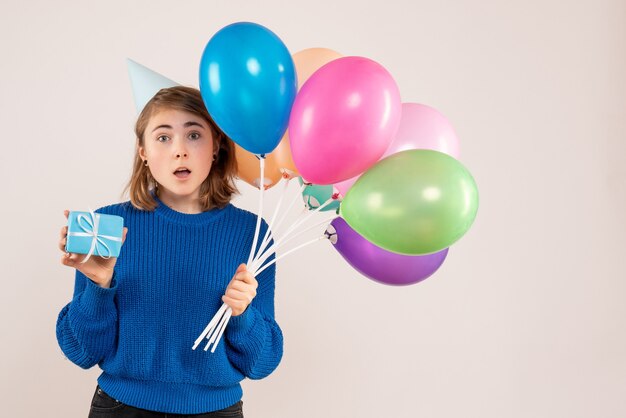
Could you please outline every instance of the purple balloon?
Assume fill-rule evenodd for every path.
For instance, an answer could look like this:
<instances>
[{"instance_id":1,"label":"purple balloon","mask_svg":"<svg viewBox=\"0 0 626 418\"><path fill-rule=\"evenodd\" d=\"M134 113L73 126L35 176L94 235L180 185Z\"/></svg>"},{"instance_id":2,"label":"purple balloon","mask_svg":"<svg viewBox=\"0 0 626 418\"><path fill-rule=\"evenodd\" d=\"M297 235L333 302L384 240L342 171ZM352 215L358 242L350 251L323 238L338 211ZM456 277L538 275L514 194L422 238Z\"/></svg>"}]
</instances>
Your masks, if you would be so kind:
<instances>
[{"instance_id":1,"label":"purple balloon","mask_svg":"<svg viewBox=\"0 0 626 418\"><path fill-rule=\"evenodd\" d=\"M438 270L447 256L448 248L432 254L422 255L407 255L390 252L375 245L364 238L350 227L343 218L338 217L332 221L328 232L332 233L333 228L337 235L331 236L331 241L336 249L350 265L362 274L371 279L380 283L399 286L417 283L429 277Z\"/></svg>"}]
</instances>

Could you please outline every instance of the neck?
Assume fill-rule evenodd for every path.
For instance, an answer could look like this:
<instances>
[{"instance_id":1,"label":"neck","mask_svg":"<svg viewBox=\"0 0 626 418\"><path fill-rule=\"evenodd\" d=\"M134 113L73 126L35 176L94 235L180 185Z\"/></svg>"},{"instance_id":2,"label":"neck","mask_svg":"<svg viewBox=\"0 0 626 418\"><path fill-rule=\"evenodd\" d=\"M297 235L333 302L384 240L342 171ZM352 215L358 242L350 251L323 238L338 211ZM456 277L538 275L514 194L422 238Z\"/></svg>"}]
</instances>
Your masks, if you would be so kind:
<instances>
[{"instance_id":1,"label":"neck","mask_svg":"<svg viewBox=\"0 0 626 418\"><path fill-rule=\"evenodd\" d=\"M178 196L167 193L159 192L157 195L161 201L171 209L181 213L190 214L197 214L202 212L201 206L199 201L199 197L195 196Z\"/></svg>"}]
</instances>

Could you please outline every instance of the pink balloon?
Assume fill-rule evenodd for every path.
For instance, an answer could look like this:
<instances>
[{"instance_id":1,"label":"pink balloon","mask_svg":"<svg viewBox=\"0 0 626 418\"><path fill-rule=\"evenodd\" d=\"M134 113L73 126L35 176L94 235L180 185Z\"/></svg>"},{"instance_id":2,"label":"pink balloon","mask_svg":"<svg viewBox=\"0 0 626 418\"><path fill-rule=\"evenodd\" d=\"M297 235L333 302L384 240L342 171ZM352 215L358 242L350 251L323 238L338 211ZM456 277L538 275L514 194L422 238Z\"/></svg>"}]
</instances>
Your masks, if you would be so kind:
<instances>
[{"instance_id":1,"label":"pink balloon","mask_svg":"<svg viewBox=\"0 0 626 418\"><path fill-rule=\"evenodd\" d=\"M460 154L459 141L453 128L448 119L439 112L433 108L425 105L413 103L402 103L402 115L400 126L394 139L383 157L399 152L411 149L429 149L439 151L458 159Z\"/></svg>"},{"instance_id":2,"label":"pink balloon","mask_svg":"<svg viewBox=\"0 0 626 418\"><path fill-rule=\"evenodd\" d=\"M293 160L301 175L308 182L320 185L332 184L352 177L362 172L379 160L391 142L399 126L401 109L400 93L395 82L387 70L374 61L361 57L343 57L330 62L319 69L305 82L295 100L291 113L289 125L289 137Z\"/></svg>"},{"instance_id":3,"label":"pink balloon","mask_svg":"<svg viewBox=\"0 0 626 418\"><path fill-rule=\"evenodd\" d=\"M460 152L459 140L452 126L445 116L433 108L425 105L413 103L402 103L401 121L396 135L381 159L401 151L412 149L429 149L439 151L458 159ZM347 192L360 176L361 174L334 185L341 195L345 196Z\"/></svg>"}]
</instances>

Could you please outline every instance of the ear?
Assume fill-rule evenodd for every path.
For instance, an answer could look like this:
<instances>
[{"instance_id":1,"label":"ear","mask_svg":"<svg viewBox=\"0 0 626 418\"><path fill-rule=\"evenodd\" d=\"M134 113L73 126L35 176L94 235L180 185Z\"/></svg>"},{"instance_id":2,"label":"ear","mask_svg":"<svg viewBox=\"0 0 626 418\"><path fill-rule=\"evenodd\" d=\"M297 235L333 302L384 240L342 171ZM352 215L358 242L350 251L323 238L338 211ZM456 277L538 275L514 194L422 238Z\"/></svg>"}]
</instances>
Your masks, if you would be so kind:
<instances>
[{"instance_id":1,"label":"ear","mask_svg":"<svg viewBox=\"0 0 626 418\"><path fill-rule=\"evenodd\" d=\"M145 148L141 146L138 146L137 151L141 159L142 158L144 161L147 157L147 156L145 152Z\"/></svg>"}]
</instances>

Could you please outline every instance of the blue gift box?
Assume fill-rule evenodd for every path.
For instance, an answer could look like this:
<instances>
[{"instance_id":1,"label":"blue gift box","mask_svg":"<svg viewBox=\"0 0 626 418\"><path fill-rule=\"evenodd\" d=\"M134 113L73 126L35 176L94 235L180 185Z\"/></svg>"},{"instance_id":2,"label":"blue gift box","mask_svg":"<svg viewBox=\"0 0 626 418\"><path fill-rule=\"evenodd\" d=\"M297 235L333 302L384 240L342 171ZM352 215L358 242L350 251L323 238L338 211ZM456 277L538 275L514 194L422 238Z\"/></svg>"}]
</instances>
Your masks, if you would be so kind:
<instances>
[{"instance_id":1,"label":"blue gift box","mask_svg":"<svg viewBox=\"0 0 626 418\"><path fill-rule=\"evenodd\" d=\"M123 218L119 216L102 214L91 212L70 211L68 218L68 232L66 244L66 252L84 254L88 255L85 261L92 255L104 257L118 257L121 250L123 230Z\"/></svg>"}]
</instances>

